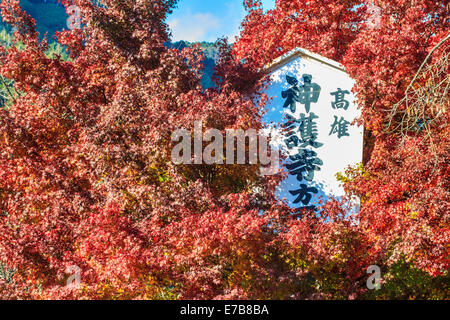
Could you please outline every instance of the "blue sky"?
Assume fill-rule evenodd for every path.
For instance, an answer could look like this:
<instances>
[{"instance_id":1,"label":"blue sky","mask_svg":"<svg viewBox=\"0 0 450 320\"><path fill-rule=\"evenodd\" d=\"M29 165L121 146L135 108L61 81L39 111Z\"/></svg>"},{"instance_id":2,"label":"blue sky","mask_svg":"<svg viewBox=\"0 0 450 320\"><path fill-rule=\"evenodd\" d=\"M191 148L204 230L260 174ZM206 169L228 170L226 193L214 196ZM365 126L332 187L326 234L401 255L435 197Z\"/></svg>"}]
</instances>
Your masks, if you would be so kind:
<instances>
[{"instance_id":1,"label":"blue sky","mask_svg":"<svg viewBox=\"0 0 450 320\"><path fill-rule=\"evenodd\" d=\"M217 38L228 35L230 43L234 41L234 37L239 34L239 29L240 23L245 16L245 12L242 0L179 0L178 7L174 10L173 14L168 17L167 22L172 31L172 41L185 40L193 42L198 41L205 41L214 42ZM274 7L275 0L263 0L263 6L265 10L270 9Z\"/></svg>"}]
</instances>

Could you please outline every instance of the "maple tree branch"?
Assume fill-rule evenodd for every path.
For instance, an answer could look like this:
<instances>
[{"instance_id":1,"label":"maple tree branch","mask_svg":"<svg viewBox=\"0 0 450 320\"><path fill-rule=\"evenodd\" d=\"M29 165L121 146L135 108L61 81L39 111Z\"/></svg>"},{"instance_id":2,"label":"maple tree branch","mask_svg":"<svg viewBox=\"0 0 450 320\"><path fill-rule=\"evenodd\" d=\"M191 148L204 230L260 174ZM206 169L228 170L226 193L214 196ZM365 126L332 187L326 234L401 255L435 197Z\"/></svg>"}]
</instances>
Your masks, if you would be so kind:
<instances>
[{"instance_id":1,"label":"maple tree branch","mask_svg":"<svg viewBox=\"0 0 450 320\"><path fill-rule=\"evenodd\" d=\"M409 90L417 79L420 74L421 71L427 62L434 52L435 51L450 38L450 34L448 34L445 38L440 41L429 53L419 68L411 82L408 86L406 90L406 92Z\"/></svg>"}]
</instances>

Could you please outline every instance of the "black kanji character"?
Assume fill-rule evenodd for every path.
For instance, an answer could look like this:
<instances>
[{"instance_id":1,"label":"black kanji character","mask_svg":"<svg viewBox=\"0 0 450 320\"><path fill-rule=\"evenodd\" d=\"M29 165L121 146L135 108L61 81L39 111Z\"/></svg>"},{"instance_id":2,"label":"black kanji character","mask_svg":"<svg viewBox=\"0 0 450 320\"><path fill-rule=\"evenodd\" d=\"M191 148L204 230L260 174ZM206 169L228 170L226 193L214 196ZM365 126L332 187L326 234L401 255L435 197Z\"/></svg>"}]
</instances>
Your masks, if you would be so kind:
<instances>
[{"instance_id":1,"label":"black kanji character","mask_svg":"<svg viewBox=\"0 0 450 320\"><path fill-rule=\"evenodd\" d=\"M286 165L286 167L291 175L297 175L297 180L301 182L304 179L308 181L313 181L315 171L320 171L321 169L319 166L323 165L323 161L316 157L317 153L311 150L300 150L298 154L290 157L293 163Z\"/></svg>"},{"instance_id":2,"label":"black kanji character","mask_svg":"<svg viewBox=\"0 0 450 320\"><path fill-rule=\"evenodd\" d=\"M314 187L309 187L305 184L300 184L300 189L293 191L289 191L291 195L296 196L298 197L292 202L295 204L302 202L303 205L308 205L312 198L312 194L316 194L318 193L318 189Z\"/></svg>"},{"instance_id":3,"label":"black kanji character","mask_svg":"<svg viewBox=\"0 0 450 320\"><path fill-rule=\"evenodd\" d=\"M338 122L338 117L336 116L334 116L335 120L333 124L330 126L332 127L330 132L329 135L331 135L337 133L339 139L344 136L350 136L350 134L348 132L348 127L350 123L351 122L346 121L342 116Z\"/></svg>"},{"instance_id":4,"label":"black kanji character","mask_svg":"<svg viewBox=\"0 0 450 320\"><path fill-rule=\"evenodd\" d=\"M351 93L347 90L344 91L339 88L338 87L338 91L330 93L335 97L335 101L333 102L332 103L332 108L335 109L342 109L347 110L350 104L349 101L345 100L345 94L349 94Z\"/></svg>"}]
</instances>

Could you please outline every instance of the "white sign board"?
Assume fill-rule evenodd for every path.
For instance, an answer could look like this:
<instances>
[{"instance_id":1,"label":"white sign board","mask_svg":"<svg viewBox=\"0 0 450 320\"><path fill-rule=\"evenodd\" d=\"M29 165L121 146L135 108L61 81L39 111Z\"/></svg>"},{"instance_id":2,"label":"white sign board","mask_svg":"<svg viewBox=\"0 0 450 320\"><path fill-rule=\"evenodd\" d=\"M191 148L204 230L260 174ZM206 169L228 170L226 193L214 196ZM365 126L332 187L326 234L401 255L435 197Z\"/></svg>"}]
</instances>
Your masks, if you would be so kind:
<instances>
[{"instance_id":1,"label":"white sign board","mask_svg":"<svg viewBox=\"0 0 450 320\"><path fill-rule=\"evenodd\" d=\"M287 200L292 207L313 209L318 200L333 197L339 198L345 194L340 182L336 178L336 173L343 172L350 165L354 165L362 161L363 139L363 128L350 124L360 115L355 102L355 97L351 92L354 82L338 63L301 49L296 49L276 60L268 68L271 81L266 93L271 99L264 120L272 129L273 143L288 157L283 165L289 176L279 185L277 195Z\"/></svg>"}]
</instances>

